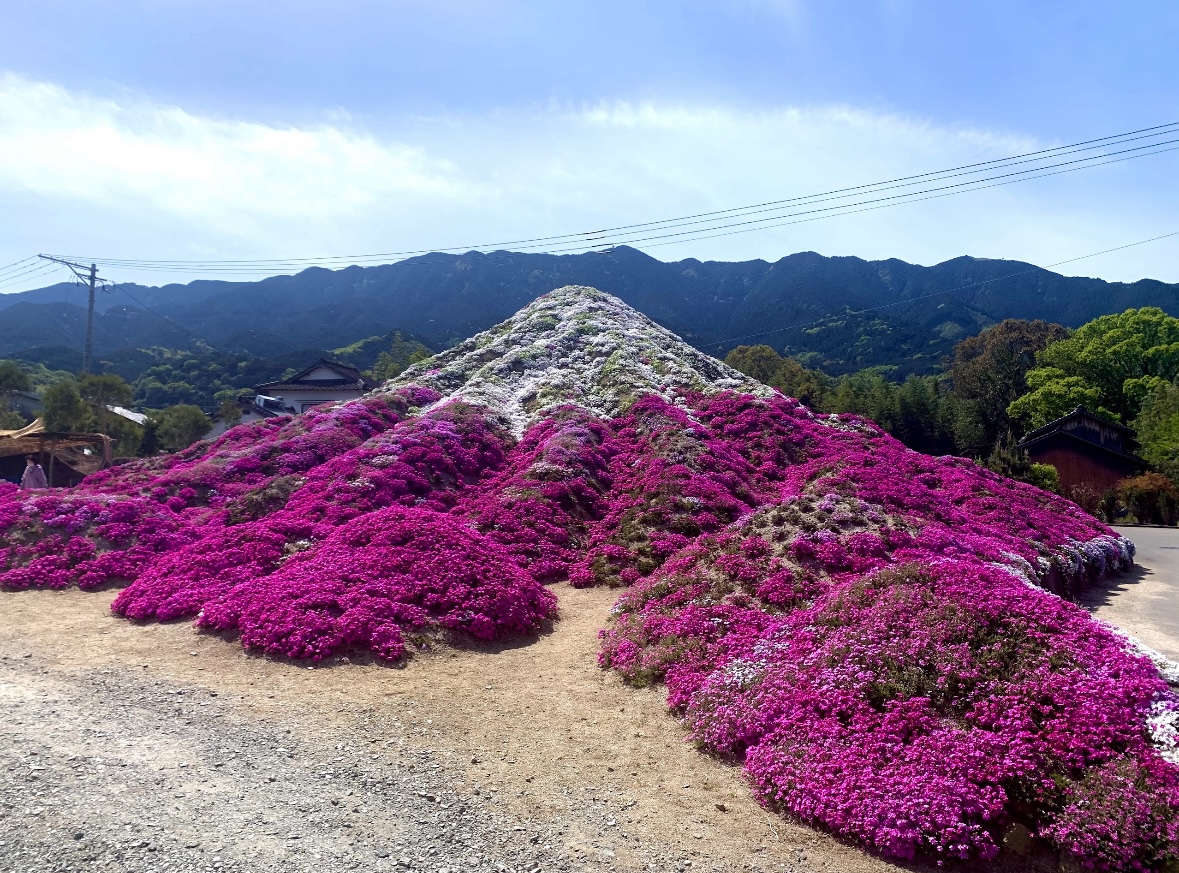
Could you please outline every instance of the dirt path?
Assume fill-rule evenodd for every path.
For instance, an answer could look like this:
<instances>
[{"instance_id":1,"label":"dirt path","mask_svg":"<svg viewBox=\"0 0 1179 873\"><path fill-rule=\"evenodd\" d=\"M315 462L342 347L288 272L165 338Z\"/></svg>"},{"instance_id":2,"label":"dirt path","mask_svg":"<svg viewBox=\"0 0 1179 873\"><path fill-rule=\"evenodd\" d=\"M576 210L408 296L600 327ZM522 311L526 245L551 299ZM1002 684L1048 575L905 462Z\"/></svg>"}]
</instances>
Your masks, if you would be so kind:
<instances>
[{"instance_id":1,"label":"dirt path","mask_svg":"<svg viewBox=\"0 0 1179 873\"><path fill-rule=\"evenodd\" d=\"M657 690L635 691L595 666L596 636L616 595L610 591L560 589L562 618L548 635L510 647L445 652L417 659L404 669L346 662L311 668L244 655L238 644L194 633L187 624L136 626L108 614L109 595L57 592L1 593L0 603L0 752L8 777L0 776L0 857L24 870L347 870L357 866L375 870L804 870L881 871L900 868L764 812L751 798L738 770L695 752Z\"/></svg>"}]
</instances>

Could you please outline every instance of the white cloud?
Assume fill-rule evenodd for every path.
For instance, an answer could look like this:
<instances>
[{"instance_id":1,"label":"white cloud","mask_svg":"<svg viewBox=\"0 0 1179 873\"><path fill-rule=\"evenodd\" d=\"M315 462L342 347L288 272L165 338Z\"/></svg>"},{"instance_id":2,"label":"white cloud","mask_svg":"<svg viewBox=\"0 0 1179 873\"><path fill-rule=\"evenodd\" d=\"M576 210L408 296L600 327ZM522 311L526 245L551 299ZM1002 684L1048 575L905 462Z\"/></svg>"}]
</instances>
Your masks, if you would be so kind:
<instances>
[{"instance_id":1,"label":"white cloud","mask_svg":"<svg viewBox=\"0 0 1179 873\"><path fill-rule=\"evenodd\" d=\"M553 106L451 118L355 119L340 112L321 125L280 127L244 120L209 118L132 96L97 97L10 75L0 78L0 218L0 265L39 251L149 258L274 258L438 248L589 230L807 194L1014 154L1043 146L1035 138L846 107L798 107L758 111L709 106L614 103L583 107ZM659 258L772 259L800 250L932 263L962 254L1019 259L1045 264L1169 231L1177 185L1172 155L1020 185L856 215L668 246L637 243ZM1069 266L1068 272L1132 279L1147 275L1179 282L1174 245L1160 244Z\"/></svg>"},{"instance_id":2,"label":"white cloud","mask_svg":"<svg viewBox=\"0 0 1179 873\"><path fill-rule=\"evenodd\" d=\"M0 185L31 193L101 203L136 201L142 206L193 219L225 220L239 213L257 217L318 219L335 218L371 207L382 197L461 199L464 190L453 183L453 168L406 144L381 144L371 137L330 126L311 128L278 128L255 123L201 118L176 107L160 106L130 98L122 102L72 94L60 87L7 75L0 77Z\"/></svg>"}]
</instances>

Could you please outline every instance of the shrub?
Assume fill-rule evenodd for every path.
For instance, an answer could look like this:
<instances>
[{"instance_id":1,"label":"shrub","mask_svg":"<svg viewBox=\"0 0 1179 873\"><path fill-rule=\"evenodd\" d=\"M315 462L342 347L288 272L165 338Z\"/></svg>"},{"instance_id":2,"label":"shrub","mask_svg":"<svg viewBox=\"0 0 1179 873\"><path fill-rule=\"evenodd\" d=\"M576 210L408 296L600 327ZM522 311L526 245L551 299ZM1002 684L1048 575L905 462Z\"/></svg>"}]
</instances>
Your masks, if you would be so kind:
<instances>
[{"instance_id":1,"label":"shrub","mask_svg":"<svg viewBox=\"0 0 1179 873\"><path fill-rule=\"evenodd\" d=\"M1125 479L1120 484L1117 492L1137 522L1147 524L1174 525L1179 518L1179 490L1173 481L1159 473L1149 472L1141 475Z\"/></svg>"},{"instance_id":2,"label":"shrub","mask_svg":"<svg viewBox=\"0 0 1179 873\"><path fill-rule=\"evenodd\" d=\"M1030 463L1025 479L1028 483L1047 491L1059 493L1060 489L1060 484L1058 472L1052 464Z\"/></svg>"}]
</instances>

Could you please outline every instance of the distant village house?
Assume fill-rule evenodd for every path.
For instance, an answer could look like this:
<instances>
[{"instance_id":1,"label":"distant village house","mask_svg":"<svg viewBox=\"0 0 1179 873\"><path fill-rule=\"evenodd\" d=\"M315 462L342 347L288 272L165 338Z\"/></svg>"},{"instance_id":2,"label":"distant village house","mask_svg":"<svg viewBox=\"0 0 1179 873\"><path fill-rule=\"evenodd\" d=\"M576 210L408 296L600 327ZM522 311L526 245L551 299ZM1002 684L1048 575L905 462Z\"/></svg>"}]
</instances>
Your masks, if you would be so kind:
<instances>
[{"instance_id":1,"label":"distant village house","mask_svg":"<svg viewBox=\"0 0 1179 873\"><path fill-rule=\"evenodd\" d=\"M320 405L357 399L376 386L365 379L357 368L321 358L318 362L289 378L256 385L254 398L243 400L239 405L242 424L280 415L292 415L304 412ZM205 437L210 438L218 436L237 423L215 418L213 429Z\"/></svg>"},{"instance_id":2,"label":"distant village house","mask_svg":"<svg viewBox=\"0 0 1179 873\"><path fill-rule=\"evenodd\" d=\"M1077 487L1087 487L1100 494L1115 488L1121 479L1135 475L1143 470L1146 463L1132 452L1138 447L1132 429L1078 406L1074 411L1043 426L1029 434L1019 443L1033 462L1050 464L1057 469L1062 492L1066 494Z\"/></svg>"}]
</instances>

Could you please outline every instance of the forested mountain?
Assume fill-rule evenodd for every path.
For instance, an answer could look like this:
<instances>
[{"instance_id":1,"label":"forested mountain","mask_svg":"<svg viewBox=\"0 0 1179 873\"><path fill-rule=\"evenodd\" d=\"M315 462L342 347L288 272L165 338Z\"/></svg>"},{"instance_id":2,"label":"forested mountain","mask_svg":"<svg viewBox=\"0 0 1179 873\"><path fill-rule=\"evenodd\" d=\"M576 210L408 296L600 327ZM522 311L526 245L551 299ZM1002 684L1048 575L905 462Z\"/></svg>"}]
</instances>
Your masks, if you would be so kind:
<instances>
[{"instance_id":1,"label":"forested mountain","mask_svg":"<svg viewBox=\"0 0 1179 873\"><path fill-rule=\"evenodd\" d=\"M622 247L606 252L564 256L507 252L427 255L390 265L329 270L318 268L253 282L202 281L160 287L126 286L135 300L119 288L101 296L95 336L98 355L139 348L193 348L196 336L222 351L270 358L303 349L333 349L397 329L417 335L433 348L443 348L498 322L539 295L565 284L591 285L613 294L719 358L740 343L763 342L834 374L877 365L895 366L898 374L932 371L957 341L1005 318L1044 319L1075 327L1099 315L1148 304L1179 313L1179 286L1146 279L1131 284L1064 276L1020 262L960 257L929 268L897 260L873 261L800 252L775 262L662 262L634 249ZM81 347L85 324L83 291L65 284L0 298L0 355L35 358ZM887 306L858 316L856 310Z\"/></svg>"}]
</instances>

